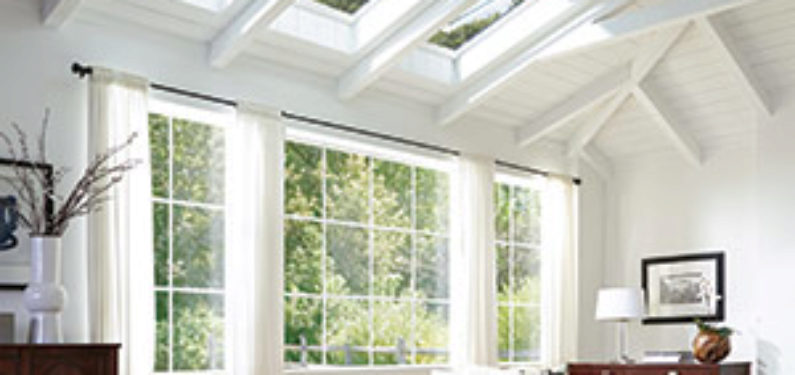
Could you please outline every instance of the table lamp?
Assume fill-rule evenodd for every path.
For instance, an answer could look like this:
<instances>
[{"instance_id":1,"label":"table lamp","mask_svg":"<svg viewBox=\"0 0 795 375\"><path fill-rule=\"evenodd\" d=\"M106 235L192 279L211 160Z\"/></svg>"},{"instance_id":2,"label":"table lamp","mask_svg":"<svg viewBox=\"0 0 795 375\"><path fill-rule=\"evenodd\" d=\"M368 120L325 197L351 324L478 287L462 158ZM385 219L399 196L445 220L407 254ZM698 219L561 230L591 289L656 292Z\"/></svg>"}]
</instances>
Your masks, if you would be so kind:
<instances>
[{"instance_id":1,"label":"table lamp","mask_svg":"<svg viewBox=\"0 0 795 375\"><path fill-rule=\"evenodd\" d=\"M596 319L600 321L618 322L618 356L617 361L620 363L630 363L632 362L627 353L627 323L632 320L638 319L642 317L644 312L642 290L635 288L603 288L599 290L596 311Z\"/></svg>"}]
</instances>

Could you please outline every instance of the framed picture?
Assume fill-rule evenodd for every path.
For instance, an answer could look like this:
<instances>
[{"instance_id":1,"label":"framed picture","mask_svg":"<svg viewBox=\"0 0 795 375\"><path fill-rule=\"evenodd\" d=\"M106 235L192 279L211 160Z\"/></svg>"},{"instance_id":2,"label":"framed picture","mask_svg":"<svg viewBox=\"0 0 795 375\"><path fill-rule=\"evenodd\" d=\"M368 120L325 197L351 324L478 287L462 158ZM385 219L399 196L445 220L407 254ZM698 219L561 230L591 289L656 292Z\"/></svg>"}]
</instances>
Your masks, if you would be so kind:
<instances>
[{"instance_id":1,"label":"framed picture","mask_svg":"<svg viewBox=\"0 0 795 375\"><path fill-rule=\"evenodd\" d=\"M21 290L0 290L0 344L19 343L27 343L27 335L29 320L29 316L27 311L24 306L23 293Z\"/></svg>"},{"instance_id":2,"label":"framed picture","mask_svg":"<svg viewBox=\"0 0 795 375\"><path fill-rule=\"evenodd\" d=\"M12 188L12 184L19 180L15 172L15 167L30 168L35 169L37 173L45 182L45 191L34 191L33 195L41 197L38 202L43 203L48 219L53 216L54 203L48 191L53 191L53 167L48 164L34 163L0 158L0 290L21 290L28 284L30 269L30 247L29 234L20 221L19 217L16 213L19 206L23 203ZM41 184L34 184L33 189L37 188L41 190Z\"/></svg>"},{"instance_id":3,"label":"framed picture","mask_svg":"<svg viewBox=\"0 0 795 375\"><path fill-rule=\"evenodd\" d=\"M722 252L651 258L642 260L642 286L645 292L647 313L643 324L662 324L691 323L696 319L707 321L722 321L725 316L725 258Z\"/></svg>"}]
</instances>

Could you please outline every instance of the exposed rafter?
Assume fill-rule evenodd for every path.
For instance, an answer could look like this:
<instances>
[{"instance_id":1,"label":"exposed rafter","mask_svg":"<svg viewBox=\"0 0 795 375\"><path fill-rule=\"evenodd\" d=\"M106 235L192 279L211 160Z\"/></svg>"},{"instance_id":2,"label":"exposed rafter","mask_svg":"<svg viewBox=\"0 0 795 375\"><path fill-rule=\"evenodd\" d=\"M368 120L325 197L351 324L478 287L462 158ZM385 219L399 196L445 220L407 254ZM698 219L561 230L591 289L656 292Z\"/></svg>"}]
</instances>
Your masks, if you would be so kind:
<instances>
[{"instance_id":1,"label":"exposed rafter","mask_svg":"<svg viewBox=\"0 0 795 375\"><path fill-rule=\"evenodd\" d=\"M366 13L359 15L354 27L356 53L358 57L369 52L378 45L383 42L396 31L418 16L419 12L426 8L429 4L428 0L379 0L366 8Z\"/></svg>"},{"instance_id":2,"label":"exposed rafter","mask_svg":"<svg viewBox=\"0 0 795 375\"><path fill-rule=\"evenodd\" d=\"M716 20L707 17L703 17L697 21L698 25L711 40L719 52L725 65L734 76L746 95L764 115L769 116L774 113L774 108L768 96L761 83L757 78L750 65L740 52L734 41L721 24Z\"/></svg>"},{"instance_id":3,"label":"exposed rafter","mask_svg":"<svg viewBox=\"0 0 795 375\"><path fill-rule=\"evenodd\" d=\"M630 83L630 72L628 66L622 66L607 73L597 78L565 101L556 106L526 126L517 129L516 134L517 142L522 146L527 146L558 129L583 113L591 109Z\"/></svg>"},{"instance_id":4,"label":"exposed rafter","mask_svg":"<svg viewBox=\"0 0 795 375\"><path fill-rule=\"evenodd\" d=\"M255 0L250 4L225 27L212 41L210 47L210 65L220 68L227 65L255 40L257 36L263 31L296 0Z\"/></svg>"},{"instance_id":5,"label":"exposed rafter","mask_svg":"<svg viewBox=\"0 0 795 375\"><path fill-rule=\"evenodd\" d=\"M666 106L663 100L655 96L651 90L644 84L641 83L633 89L633 94L636 100L652 115L658 120L656 122L665 135L672 141L675 147L689 162L695 166L700 166L702 161L701 149L699 145L689 132L676 122L673 115L673 111Z\"/></svg>"},{"instance_id":6,"label":"exposed rafter","mask_svg":"<svg viewBox=\"0 0 795 375\"><path fill-rule=\"evenodd\" d=\"M611 98L601 107L594 117L588 120L586 124L579 129L577 131L568 142L567 153L568 157L575 157L580 154L618 110L626 101L629 97L631 91L627 89L622 89Z\"/></svg>"},{"instance_id":7,"label":"exposed rafter","mask_svg":"<svg viewBox=\"0 0 795 375\"><path fill-rule=\"evenodd\" d=\"M689 26L689 22L684 25L678 25L659 31L637 56L632 65L632 79L636 84L644 81L685 32ZM632 91L628 89L619 92L602 107L597 114L575 133L569 143L567 152L568 156L573 157L583 150L607 123L617 110L631 95Z\"/></svg>"},{"instance_id":8,"label":"exposed rafter","mask_svg":"<svg viewBox=\"0 0 795 375\"><path fill-rule=\"evenodd\" d=\"M57 28L62 26L75 15L83 0L41 0L40 8L41 12L42 21L45 26Z\"/></svg>"},{"instance_id":9,"label":"exposed rafter","mask_svg":"<svg viewBox=\"0 0 795 375\"><path fill-rule=\"evenodd\" d=\"M587 48L596 48L604 43L634 37L654 29L718 13L752 3L759 0L669 0L597 22L586 22L566 31L561 35L557 35L553 40L536 49L532 48L521 55L495 68L492 72L459 89L458 93L440 107L437 121L442 125L451 123L495 93L514 77L536 61Z\"/></svg>"},{"instance_id":10,"label":"exposed rafter","mask_svg":"<svg viewBox=\"0 0 795 375\"><path fill-rule=\"evenodd\" d=\"M588 145L579 152L579 157L586 163L605 181L609 180L613 173L612 169L612 165L609 160L599 149L592 145Z\"/></svg>"},{"instance_id":11,"label":"exposed rafter","mask_svg":"<svg viewBox=\"0 0 795 375\"><path fill-rule=\"evenodd\" d=\"M340 98L347 99L354 97L374 82L385 72L400 61L410 50L431 37L434 33L467 8L474 4L477 0L444 0L442 1L433 1L427 9L405 26L394 33L377 47L359 61L340 78L338 91Z\"/></svg>"}]
</instances>

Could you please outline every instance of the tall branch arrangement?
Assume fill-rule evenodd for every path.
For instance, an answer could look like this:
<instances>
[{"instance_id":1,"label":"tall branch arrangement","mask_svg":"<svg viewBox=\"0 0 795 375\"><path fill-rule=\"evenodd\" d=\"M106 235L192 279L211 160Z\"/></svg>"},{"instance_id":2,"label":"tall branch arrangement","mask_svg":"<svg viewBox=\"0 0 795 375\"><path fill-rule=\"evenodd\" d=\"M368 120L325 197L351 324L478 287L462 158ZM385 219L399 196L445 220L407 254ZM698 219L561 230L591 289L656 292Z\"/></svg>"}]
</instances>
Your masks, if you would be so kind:
<instances>
[{"instance_id":1,"label":"tall branch arrangement","mask_svg":"<svg viewBox=\"0 0 795 375\"><path fill-rule=\"evenodd\" d=\"M59 195L56 188L70 170L65 167L58 167L51 171L43 168L30 168L31 165L49 165L46 149L47 134L49 123L49 110L46 110L34 157L28 142L27 134L15 123L11 124L15 141L9 133L0 130L0 140L13 160L19 161L13 165L13 176L0 176L0 179L9 185L15 194L18 202L16 212L22 226L30 230L31 235L48 236L62 236L72 219L97 211L112 198L110 194L111 189L122 180L125 174L142 162L137 159L124 159L116 162L116 156L132 145L138 134L134 132L123 142L95 156L88 165L67 195ZM48 212L48 201L54 204L52 216Z\"/></svg>"}]
</instances>

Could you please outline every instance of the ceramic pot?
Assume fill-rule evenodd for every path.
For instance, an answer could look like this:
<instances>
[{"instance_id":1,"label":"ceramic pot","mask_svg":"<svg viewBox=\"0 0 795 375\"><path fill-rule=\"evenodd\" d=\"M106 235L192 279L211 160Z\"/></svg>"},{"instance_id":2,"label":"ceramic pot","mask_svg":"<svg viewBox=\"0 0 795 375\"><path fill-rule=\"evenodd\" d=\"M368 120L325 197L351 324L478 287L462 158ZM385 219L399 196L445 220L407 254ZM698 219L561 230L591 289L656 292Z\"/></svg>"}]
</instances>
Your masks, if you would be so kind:
<instances>
[{"instance_id":1,"label":"ceramic pot","mask_svg":"<svg viewBox=\"0 0 795 375\"><path fill-rule=\"evenodd\" d=\"M24 293L24 302L31 316L29 338L30 343L42 344L63 343L61 321L61 314L65 305L67 296L64 288L61 284L61 238L55 237L33 236L31 240L31 275L30 282Z\"/></svg>"},{"instance_id":2,"label":"ceramic pot","mask_svg":"<svg viewBox=\"0 0 795 375\"><path fill-rule=\"evenodd\" d=\"M726 336L722 336L714 332L704 331L700 331L693 340L693 353L695 358L699 361L706 364L717 364L726 358L731 353L731 348L730 337Z\"/></svg>"}]
</instances>

